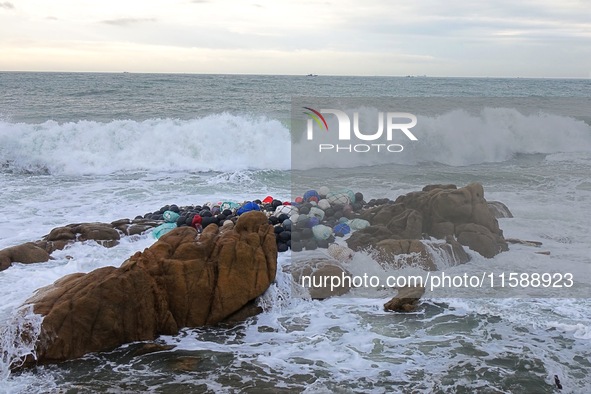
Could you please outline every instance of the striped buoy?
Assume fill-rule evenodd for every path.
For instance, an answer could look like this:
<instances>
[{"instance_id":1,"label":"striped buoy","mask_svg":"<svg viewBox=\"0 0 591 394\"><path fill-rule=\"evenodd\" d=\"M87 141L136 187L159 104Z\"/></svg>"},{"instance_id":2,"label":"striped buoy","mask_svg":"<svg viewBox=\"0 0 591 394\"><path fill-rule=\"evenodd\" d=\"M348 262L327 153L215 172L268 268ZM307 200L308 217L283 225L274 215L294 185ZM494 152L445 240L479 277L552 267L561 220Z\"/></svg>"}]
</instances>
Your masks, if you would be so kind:
<instances>
[{"instance_id":1,"label":"striped buoy","mask_svg":"<svg viewBox=\"0 0 591 394\"><path fill-rule=\"evenodd\" d=\"M340 192L334 192L336 193L330 192L326 197L326 198L331 205L344 205L349 204L350 200L350 196L346 193Z\"/></svg>"},{"instance_id":2,"label":"striped buoy","mask_svg":"<svg viewBox=\"0 0 591 394\"><path fill-rule=\"evenodd\" d=\"M340 262L346 262L351 261L354 255L354 251L347 247L333 243L333 244L329 245L328 250L328 254L335 259Z\"/></svg>"}]
</instances>

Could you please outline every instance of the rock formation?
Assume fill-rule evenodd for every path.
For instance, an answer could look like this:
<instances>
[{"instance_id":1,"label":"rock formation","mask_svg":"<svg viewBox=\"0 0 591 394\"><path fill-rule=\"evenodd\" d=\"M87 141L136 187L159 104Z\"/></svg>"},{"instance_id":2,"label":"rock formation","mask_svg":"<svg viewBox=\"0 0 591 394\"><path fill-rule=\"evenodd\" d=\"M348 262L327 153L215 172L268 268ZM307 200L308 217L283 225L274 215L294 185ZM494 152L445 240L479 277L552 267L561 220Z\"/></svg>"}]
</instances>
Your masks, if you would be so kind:
<instances>
[{"instance_id":1,"label":"rock formation","mask_svg":"<svg viewBox=\"0 0 591 394\"><path fill-rule=\"evenodd\" d=\"M419 267L426 270L433 271L437 270L436 258L439 258L446 261L447 265L454 266L468 262L470 258L461 245L453 237L448 236L445 242L431 242L428 244L420 240L407 240L387 239L377 242L375 248L376 253L374 257L379 262L386 263L392 268L400 268L411 265Z\"/></svg>"},{"instance_id":2,"label":"rock formation","mask_svg":"<svg viewBox=\"0 0 591 394\"><path fill-rule=\"evenodd\" d=\"M484 191L482 185L475 183L459 189L452 185L428 185L422 191L414 192L398 197L393 204L386 204L372 208L362 213L360 217L372 223L371 227L353 234L347 242L352 249L357 250L366 247L373 247L379 242L386 239L421 239L423 234L441 239L454 235L460 243L488 258L508 249L501 230L484 197Z\"/></svg>"},{"instance_id":3,"label":"rock formation","mask_svg":"<svg viewBox=\"0 0 591 394\"><path fill-rule=\"evenodd\" d=\"M295 283L306 288L311 298L320 300L345 294L349 292L351 288L351 274L342 267L339 261L325 258L313 258L309 260L299 261L292 261L289 270ZM336 278L340 279L337 287ZM333 277L335 277L335 281L331 282ZM302 280L304 276L307 280Z\"/></svg>"},{"instance_id":4,"label":"rock formation","mask_svg":"<svg viewBox=\"0 0 591 394\"><path fill-rule=\"evenodd\" d=\"M389 311L402 312L411 312L417 309L420 299L425 293L425 288L418 286L406 286L398 289L398 294L385 304L384 305L385 310Z\"/></svg>"},{"instance_id":5,"label":"rock formation","mask_svg":"<svg viewBox=\"0 0 591 394\"><path fill-rule=\"evenodd\" d=\"M512 218L514 217L512 213L509 209L504 203L497 201L488 201L487 203L490 211L497 219L500 218Z\"/></svg>"},{"instance_id":6,"label":"rock formation","mask_svg":"<svg viewBox=\"0 0 591 394\"><path fill-rule=\"evenodd\" d=\"M68 245L75 242L82 242L92 240L103 246L108 247L116 246L119 242L121 235L133 235L140 234L160 224L161 222L143 219L123 219L110 223L83 223L71 224L53 229L39 241L31 242L1 250L0 253L0 271L9 268L12 263L22 263L27 264L45 262L51 259L50 255L55 251L64 249Z\"/></svg>"},{"instance_id":7,"label":"rock formation","mask_svg":"<svg viewBox=\"0 0 591 394\"><path fill-rule=\"evenodd\" d=\"M221 229L216 226L208 226L199 237L193 227L178 228L165 235L151 247L134 255L118 268L104 267L86 274L81 273L69 275L38 291L27 303L32 304L35 312L43 316L42 333L38 339L37 360L41 362L52 362L76 358L90 352L109 350L128 342L150 340L162 334L176 334L181 328L215 324L234 314L265 291L275 278L277 259L275 235L264 214L260 212L249 212L241 216L233 229Z\"/></svg>"},{"instance_id":8,"label":"rock formation","mask_svg":"<svg viewBox=\"0 0 591 394\"><path fill-rule=\"evenodd\" d=\"M13 262L17 262L25 264L35 263L48 261L50 258L49 253L44 249L34 243L29 242L24 244L4 249L0 251L0 271L9 268Z\"/></svg>"}]
</instances>

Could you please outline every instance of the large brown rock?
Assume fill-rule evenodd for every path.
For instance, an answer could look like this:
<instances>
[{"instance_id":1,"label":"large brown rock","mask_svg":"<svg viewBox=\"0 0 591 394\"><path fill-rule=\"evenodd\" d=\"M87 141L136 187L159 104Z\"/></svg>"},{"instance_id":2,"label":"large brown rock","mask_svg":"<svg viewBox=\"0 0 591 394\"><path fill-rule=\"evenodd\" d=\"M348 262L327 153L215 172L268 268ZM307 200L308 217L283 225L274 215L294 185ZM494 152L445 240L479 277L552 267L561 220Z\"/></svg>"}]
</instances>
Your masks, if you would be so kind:
<instances>
[{"instance_id":1,"label":"large brown rock","mask_svg":"<svg viewBox=\"0 0 591 394\"><path fill-rule=\"evenodd\" d=\"M398 294L385 304L384 303L384 307L386 311L404 312L410 312L414 311L418 308L420 299L425 293L425 288L420 286L406 286L398 289Z\"/></svg>"},{"instance_id":2,"label":"large brown rock","mask_svg":"<svg viewBox=\"0 0 591 394\"><path fill-rule=\"evenodd\" d=\"M435 264L432 260L424 244L419 240L410 240L386 239L377 243L375 249L377 253L375 257L377 261L388 264L394 268L400 268L409 265L414 265L422 267L428 270L436 270ZM402 257L398 256L405 255Z\"/></svg>"},{"instance_id":3,"label":"large brown rock","mask_svg":"<svg viewBox=\"0 0 591 394\"><path fill-rule=\"evenodd\" d=\"M14 262L26 264L44 262L50 259L48 252L34 243L26 243L24 244L7 248L0 251L0 271L9 268Z\"/></svg>"},{"instance_id":4,"label":"large brown rock","mask_svg":"<svg viewBox=\"0 0 591 394\"><path fill-rule=\"evenodd\" d=\"M51 242L60 241L78 241L85 242L83 241L93 240L106 247L112 247L118 244L120 237L119 233L111 224L103 223L83 223L79 224L72 224L62 227L55 228L47 235L42 240Z\"/></svg>"},{"instance_id":5,"label":"large brown rock","mask_svg":"<svg viewBox=\"0 0 591 394\"><path fill-rule=\"evenodd\" d=\"M9 268L13 262L28 263L36 263L50 261L50 256L54 251L63 249L70 244L78 241L82 242L92 240L105 247L112 247L118 245L120 238L120 232L125 235L134 235L141 234L148 230L161 224L163 222L143 219L136 219L132 221L128 219L121 219L110 224L104 223L85 223L71 224L53 229L39 241L32 242L8 248L0 251L0 271Z\"/></svg>"},{"instance_id":6,"label":"large brown rock","mask_svg":"<svg viewBox=\"0 0 591 394\"><path fill-rule=\"evenodd\" d=\"M402 213L405 209L404 205L400 204L384 204L364 211L360 214L360 218L369 221L373 225L381 225L386 226L392 219L394 217Z\"/></svg>"},{"instance_id":7,"label":"large brown rock","mask_svg":"<svg viewBox=\"0 0 591 394\"><path fill-rule=\"evenodd\" d=\"M490 211L497 219L500 218L512 218L514 217L512 213L509 209L504 203L497 201L488 201L487 203Z\"/></svg>"},{"instance_id":8,"label":"large brown rock","mask_svg":"<svg viewBox=\"0 0 591 394\"><path fill-rule=\"evenodd\" d=\"M109 350L127 342L149 340L161 334L176 334L180 328L216 324L235 313L264 292L275 278L277 259L277 251L273 227L268 224L266 216L260 212L248 212L240 217L234 229L221 231L217 226L208 226L199 237L195 228L187 227L178 228L165 235L151 247L134 255L118 268L104 267L86 274L75 274L64 277L50 286L40 289L27 303L32 304L35 312L44 316L41 335L38 339L37 358L39 362L52 362L76 358L90 352Z\"/></svg>"},{"instance_id":9,"label":"large brown rock","mask_svg":"<svg viewBox=\"0 0 591 394\"><path fill-rule=\"evenodd\" d=\"M412 209L408 209L395 216L387 223L387 228L395 234L399 239L422 239L422 224L423 220L422 215L419 211Z\"/></svg>"},{"instance_id":10,"label":"large brown rock","mask_svg":"<svg viewBox=\"0 0 591 394\"><path fill-rule=\"evenodd\" d=\"M136 219L132 220L128 219L122 219L111 222L111 226L122 233L129 236L141 234L153 228L158 226L163 223L163 221L159 221L147 219Z\"/></svg>"},{"instance_id":11,"label":"large brown rock","mask_svg":"<svg viewBox=\"0 0 591 394\"><path fill-rule=\"evenodd\" d=\"M428 244L420 240L404 240L388 239L378 242L375 249L377 252L375 256L376 260L393 268L402 268L406 266L415 266L429 271L433 271L444 268L438 266L437 262L441 262L445 266L454 266L468 262L470 258L459 243L452 237L448 237L446 242L431 242Z\"/></svg>"},{"instance_id":12,"label":"large brown rock","mask_svg":"<svg viewBox=\"0 0 591 394\"><path fill-rule=\"evenodd\" d=\"M455 236L460 243L471 248L486 257L491 257L508 248L494 214L485 200L483 186L477 183L473 183L465 187L457 188L453 185L428 185L422 191L409 193L397 198L394 204L388 204L372 208L361 214L362 218L369 220L372 226L384 226L393 233L392 237L381 237L377 240L361 236L351 237L349 245L352 249L357 250L373 246L381 240L389 238L398 239L419 239L419 219L420 221L420 232L436 238L443 239L450 236ZM367 236L373 231L367 229Z\"/></svg>"},{"instance_id":13,"label":"large brown rock","mask_svg":"<svg viewBox=\"0 0 591 394\"><path fill-rule=\"evenodd\" d=\"M397 239L396 235L386 227L382 225L372 225L361 230L354 232L346 241L349 248L350 248L354 251L361 251L375 248L376 244L381 241L387 239Z\"/></svg>"},{"instance_id":14,"label":"large brown rock","mask_svg":"<svg viewBox=\"0 0 591 394\"><path fill-rule=\"evenodd\" d=\"M458 234L458 242L481 254L483 257L491 258L503 250L501 245L500 245L496 236L486 227L472 223L457 225L456 230Z\"/></svg>"},{"instance_id":15,"label":"large brown rock","mask_svg":"<svg viewBox=\"0 0 591 394\"><path fill-rule=\"evenodd\" d=\"M336 260L321 258L316 258L300 262L294 261L289 268L291 272L293 280L308 291L310 298L321 300L335 296L339 296L348 293L351 288L351 274L341 266L340 262Z\"/></svg>"}]
</instances>

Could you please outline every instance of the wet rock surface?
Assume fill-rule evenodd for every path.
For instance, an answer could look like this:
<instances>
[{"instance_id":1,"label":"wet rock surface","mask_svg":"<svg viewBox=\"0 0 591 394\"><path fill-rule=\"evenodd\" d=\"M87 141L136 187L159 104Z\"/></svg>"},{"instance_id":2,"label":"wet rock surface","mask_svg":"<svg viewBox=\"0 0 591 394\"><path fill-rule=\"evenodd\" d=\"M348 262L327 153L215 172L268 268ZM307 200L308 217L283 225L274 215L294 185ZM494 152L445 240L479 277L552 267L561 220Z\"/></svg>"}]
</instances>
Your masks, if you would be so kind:
<instances>
[{"instance_id":1,"label":"wet rock surface","mask_svg":"<svg viewBox=\"0 0 591 394\"><path fill-rule=\"evenodd\" d=\"M378 242L388 239L420 239L424 235L440 239L444 239L451 236L456 238L460 244L464 245L488 258L508 249L507 244L499 227L497 219L491 211L484 197L483 186L475 182L465 187L459 189L452 185L428 185L422 191L409 193L399 197L393 203L377 206L363 212L361 217L377 227L365 229L365 233L355 234L348 241L349 246L355 250L376 246Z\"/></svg>"},{"instance_id":2,"label":"wet rock surface","mask_svg":"<svg viewBox=\"0 0 591 394\"><path fill-rule=\"evenodd\" d=\"M400 312L412 312L416 310L419 306L420 298L425 294L425 288L420 286L406 286L398 289L398 294L386 303L384 305L385 310L389 311Z\"/></svg>"},{"instance_id":3,"label":"wet rock surface","mask_svg":"<svg viewBox=\"0 0 591 394\"><path fill-rule=\"evenodd\" d=\"M221 231L217 226L207 227L199 237L197 231L190 227L178 228L165 235L151 247L134 255L119 268L104 267L86 274L81 273L69 275L38 291L27 303L32 304L35 312L44 316L41 335L38 340L37 361L42 362L55 362L79 357L87 353L112 349L124 343L153 339L160 334L176 334L180 328L216 324L231 316L264 292L275 278L277 259L277 250L272 226L268 224L266 216L258 211L241 216L233 229Z\"/></svg>"}]
</instances>

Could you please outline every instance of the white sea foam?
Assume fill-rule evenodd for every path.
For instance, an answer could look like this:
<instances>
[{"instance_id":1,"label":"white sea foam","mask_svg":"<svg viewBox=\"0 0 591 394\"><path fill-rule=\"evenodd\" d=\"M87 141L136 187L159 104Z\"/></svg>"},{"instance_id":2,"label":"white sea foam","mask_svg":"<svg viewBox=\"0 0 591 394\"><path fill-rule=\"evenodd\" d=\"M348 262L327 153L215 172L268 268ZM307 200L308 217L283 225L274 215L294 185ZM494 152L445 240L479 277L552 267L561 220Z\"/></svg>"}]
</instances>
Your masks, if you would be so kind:
<instances>
[{"instance_id":1,"label":"white sea foam","mask_svg":"<svg viewBox=\"0 0 591 394\"><path fill-rule=\"evenodd\" d=\"M575 365L588 349L590 320L588 309L588 291L569 295L580 299L565 300L562 291L541 300L500 299L494 291L484 289L462 300L454 289L427 292L421 311L408 316L384 312L382 306L395 292L391 289L367 290L355 289L348 295L320 302L293 296L290 279L281 269L287 257L282 254L276 283L260 301L266 311L237 330L236 338L224 341L221 329L184 330L180 335L161 339L177 346L179 353L192 352L206 359L211 352L231 355L230 367L213 367L202 373L174 372L181 379L207 384L211 389L228 386L227 371L258 383L266 379L294 390L328 392L346 385L357 391L393 392L482 391L489 387L524 387L520 382L505 382L518 375L553 386L552 377L556 373L571 392L589 392L591 386L579 373L589 373L588 365ZM472 175L469 168L447 167L436 179L461 185L474 180L491 179L485 186L487 199L501 200L509 206L516 218L499 220L506 237L543 241L542 248L511 244L511 250L488 260L470 251L473 258L468 264L452 267L442 260L437 266L451 274L478 274L492 269L509 272L527 270L575 272L578 282L589 276L588 222L591 193L580 185L589 175L576 159L574 163L565 155L558 154L549 160L525 160L486 166L487 170ZM0 229L0 248L39 238L51 228L69 222L95 220L108 221L153 210L166 203L198 203L223 199L263 198L257 173L231 170L230 174L175 174L160 172L129 176L30 176L0 173L0 179L6 180L0 214L5 220ZM92 243L80 244L53 254L55 261L28 265L17 264L0 274L0 326L10 327L15 310L38 288L72 272L86 272L104 265L116 265L154 241L148 236L134 242L126 238L116 248L106 249ZM0 392L48 392L54 379L70 388L87 377L78 375L87 366L81 360L72 367L41 367L32 372L17 373L0 382ZM367 184L384 183L377 197L391 197L423 187L426 179L383 171L368 175ZM353 275L413 275L417 269L390 270L373 261L367 254L358 253L347 267ZM171 374L157 365L144 365L141 356L130 366L117 358L118 368L127 371L126 378L136 383L159 374ZM101 376L104 385L118 391L118 375ZM533 253L541 250L551 251L550 257ZM283 190L269 190L270 195L287 192ZM401 190L394 182L408 182ZM302 384L301 378L314 383Z\"/></svg>"},{"instance_id":2,"label":"white sea foam","mask_svg":"<svg viewBox=\"0 0 591 394\"><path fill-rule=\"evenodd\" d=\"M223 113L190 120L152 119L143 121L119 120L106 123L87 121L60 123L49 121L39 124L10 123L0 119L0 164L12 171L58 174L106 174L122 171L165 171L169 172L204 171L235 171L251 169L286 170L291 168L290 133L286 126L274 119L233 115ZM437 162L454 166L506 161L518 154L544 153L555 154L591 151L591 127L582 121L562 116L546 114L524 115L514 109L488 108L475 115L461 110L452 111L436 117L419 116L417 125L413 130L419 141L400 141L404 146L404 152L387 154L366 154L353 158L345 154L325 154L312 158L297 159L294 168L313 168L318 166L341 167L363 166L387 163L412 164L423 162ZM335 143L333 134L316 133L315 143Z\"/></svg>"},{"instance_id":3,"label":"white sea foam","mask_svg":"<svg viewBox=\"0 0 591 394\"><path fill-rule=\"evenodd\" d=\"M140 122L128 120L119 120L106 123L87 121L60 123L51 120L41 124L10 123L0 120L0 163L15 171L46 172L52 174L107 174L119 171L165 171L169 172L206 171L231 171L251 169L268 169L287 170L290 165L290 139L288 129L278 121L262 117L246 117L223 113L190 120L162 119L151 119Z\"/></svg>"},{"instance_id":4,"label":"white sea foam","mask_svg":"<svg viewBox=\"0 0 591 394\"><path fill-rule=\"evenodd\" d=\"M42 317L34 313L31 306L25 306L18 309L17 311L7 323L9 323L0 327L0 382L6 380L10 373L11 368L15 368L21 366L27 356L34 356L35 345L41 331L41 327Z\"/></svg>"},{"instance_id":5,"label":"white sea foam","mask_svg":"<svg viewBox=\"0 0 591 394\"><path fill-rule=\"evenodd\" d=\"M564 332L571 333L574 338L580 339L591 340L591 326L580 323L578 324L568 324L556 322L548 322L548 328L555 328Z\"/></svg>"}]
</instances>

